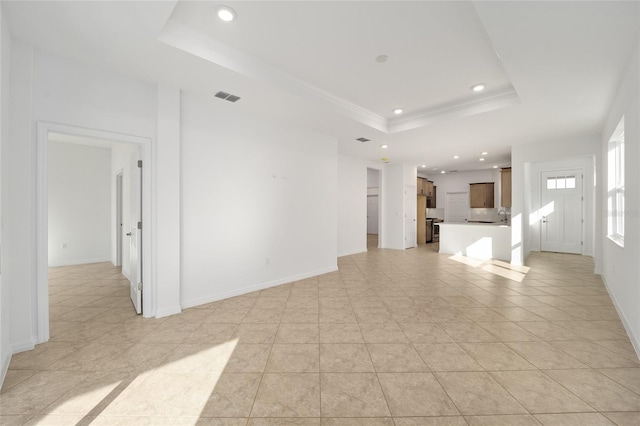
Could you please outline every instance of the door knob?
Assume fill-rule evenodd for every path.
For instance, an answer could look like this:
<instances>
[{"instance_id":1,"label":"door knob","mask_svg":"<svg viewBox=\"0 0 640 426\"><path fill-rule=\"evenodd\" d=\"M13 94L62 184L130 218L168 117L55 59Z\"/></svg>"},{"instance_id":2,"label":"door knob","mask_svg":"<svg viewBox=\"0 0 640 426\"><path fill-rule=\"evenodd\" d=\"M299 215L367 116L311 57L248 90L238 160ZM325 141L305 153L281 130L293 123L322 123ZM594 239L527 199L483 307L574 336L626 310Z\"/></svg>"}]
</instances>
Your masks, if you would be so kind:
<instances>
[{"instance_id":1,"label":"door knob","mask_svg":"<svg viewBox=\"0 0 640 426\"><path fill-rule=\"evenodd\" d=\"M126 236L131 236L132 234L133 233L130 232L126 233Z\"/></svg>"}]
</instances>

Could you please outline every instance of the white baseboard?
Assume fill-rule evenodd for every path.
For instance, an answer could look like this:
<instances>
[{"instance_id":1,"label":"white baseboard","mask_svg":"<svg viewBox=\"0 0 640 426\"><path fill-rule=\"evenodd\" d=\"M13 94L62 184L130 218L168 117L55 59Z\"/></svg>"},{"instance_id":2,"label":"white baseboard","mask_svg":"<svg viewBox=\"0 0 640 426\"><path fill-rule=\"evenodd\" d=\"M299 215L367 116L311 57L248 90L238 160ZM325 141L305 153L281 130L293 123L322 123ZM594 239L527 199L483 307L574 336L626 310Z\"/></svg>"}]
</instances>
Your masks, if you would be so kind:
<instances>
[{"instance_id":1,"label":"white baseboard","mask_svg":"<svg viewBox=\"0 0 640 426\"><path fill-rule=\"evenodd\" d=\"M366 253L368 251L366 247L365 248L341 253L338 254L338 257L343 257L358 254L362 253Z\"/></svg>"},{"instance_id":2,"label":"white baseboard","mask_svg":"<svg viewBox=\"0 0 640 426\"><path fill-rule=\"evenodd\" d=\"M601 275L602 280L608 293L621 320L633 347L639 359L640 359L640 342L634 334L632 329L629 324L626 318L608 284L605 277Z\"/></svg>"},{"instance_id":3,"label":"white baseboard","mask_svg":"<svg viewBox=\"0 0 640 426\"><path fill-rule=\"evenodd\" d=\"M261 290L288 283L336 271L338 270L337 265L309 272L272 281L225 292L205 297L182 301L182 308L184 309L201 305L256 291Z\"/></svg>"},{"instance_id":4,"label":"white baseboard","mask_svg":"<svg viewBox=\"0 0 640 426\"><path fill-rule=\"evenodd\" d=\"M10 363L12 354L8 353L4 358L0 366L0 388L1 388L7 373Z\"/></svg>"},{"instance_id":5,"label":"white baseboard","mask_svg":"<svg viewBox=\"0 0 640 426\"><path fill-rule=\"evenodd\" d=\"M111 257L106 257L104 258L82 259L76 259L58 263L49 263L48 267L55 267L66 266L79 265L96 263L111 262Z\"/></svg>"},{"instance_id":6,"label":"white baseboard","mask_svg":"<svg viewBox=\"0 0 640 426\"><path fill-rule=\"evenodd\" d=\"M173 315L178 314L183 311L181 306L175 306L173 307L165 308L156 310L156 313L155 318L160 318Z\"/></svg>"},{"instance_id":7,"label":"white baseboard","mask_svg":"<svg viewBox=\"0 0 640 426\"><path fill-rule=\"evenodd\" d=\"M35 342L37 342L37 338L35 337L30 338L32 339L24 340L25 341L15 343L11 345L11 350L12 354L14 354L34 349L35 345Z\"/></svg>"}]
</instances>

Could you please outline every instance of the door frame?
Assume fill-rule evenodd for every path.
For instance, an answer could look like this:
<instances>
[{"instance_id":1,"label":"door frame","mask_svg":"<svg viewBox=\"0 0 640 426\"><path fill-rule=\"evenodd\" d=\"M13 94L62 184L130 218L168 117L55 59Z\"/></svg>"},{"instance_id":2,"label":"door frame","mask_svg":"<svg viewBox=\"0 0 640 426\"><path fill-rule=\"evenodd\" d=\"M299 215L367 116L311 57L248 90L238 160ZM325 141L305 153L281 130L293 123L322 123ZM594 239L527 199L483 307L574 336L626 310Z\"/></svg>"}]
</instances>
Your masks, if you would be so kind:
<instances>
[{"instance_id":1,"label":"door frame","mask_svg":"<svg viewBox=\"0 0 640 426\"><path fill-rule=\"evenodd\" d=\"M367 175L369 169L373 170L377 172L377 176L378 194L377 192L378 202L378 248L383 248L384 230L384 223L383 218L384 214L383 209L383 175L384 169L375 167L372 165L368 165L364 168ZM369 195L368 183L368 179L366 179L365 186L365 233L364 237L365 247L365 251L367 251L367 241L368 229L366 221L367 221L368 210L366 206L366 200Z\"/></svg>"},{"instance_id":2,"label":"door frame","mask_svg":"<svg viewBox=\"0 0 640 426\"><path fill-rule=\"evenodd\" d=\"M579 171L580 175L580 198L581 196L580 209L581 225L580 230L581 234L580 237L581 241L580 252L575 254L584 255L585 253L585 246L584 244L586 232L585 224L585 182L584 177L585 171L584 167L578 166L574 167L554 168L544 168L540 169L538 177L538 184L539 206L543 207L543 191L545 190L546 182L544 182L543 175L546 173L556 173L559 175L564 172L573 171ZM543 229L539 221L538 225L539 248L540 252L546 252L543 248ZM542 217L538 217L538 220L540 221Z\"/></svg>"},{"instance_id":3,"label":"door frame","mask_svg":"<svg viewBox=\"0 0 640 426\"><path fill-rule=\"evenodd\" d=\"M37 153L36 206L36 259L37 264L36 287L33 295L36 309L33 313L34 322L37 326L35 343L42 343L48 341L50 336L49 321L48 266L48 149L49 133L54 132L76 136L107 140L121 143L134 144L140 147L142 159L147 166L143 167L144 185L141 189L144 208L142 214L142 219L147 231L143 235L143 246L148 248L143 254L144 277L152 277L153 258L151 253L152 237L150 230L153 229L151 220L152 168L152 140L149 138L70 125L39 121L37 125L37 138L36 149ZM149 278L145 284L145 290L149 296L145 299L143 310L149 313L153 312L152 300L155 293L155 283Z\"/></svg>"},{"instance_id":4,"label":"door frame","mask_svg":"<svg viewBox=\"0 0 640 426\"><path fill-rule=\"evenodd\" d=\"M115 258L115 266L122 266L123 243L122 226L124 214L123 209L123 169L119 169L115 175L116 201L115 199L116 208L115 239L116 243Z\"/></svg>"}]
</instances>

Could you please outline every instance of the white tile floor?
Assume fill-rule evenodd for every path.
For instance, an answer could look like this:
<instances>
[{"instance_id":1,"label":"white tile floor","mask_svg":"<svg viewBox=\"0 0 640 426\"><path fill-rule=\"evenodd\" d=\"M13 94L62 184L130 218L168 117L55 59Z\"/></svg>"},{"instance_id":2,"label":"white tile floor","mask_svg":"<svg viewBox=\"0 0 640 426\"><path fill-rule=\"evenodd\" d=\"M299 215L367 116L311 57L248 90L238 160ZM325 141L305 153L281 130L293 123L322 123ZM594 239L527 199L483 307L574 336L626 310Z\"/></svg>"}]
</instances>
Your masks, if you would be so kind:
<instances>
[{"instance_id":1,"label":"white tile floor","mask_svg":"<svg viewBox=\"0 0 640 426\"><path fill-rule=\"evenodd\" d=\"M600 278L593 275L590 258L556 254L533 254L528 260L529 270L512 271L503 264L484 264L437 254L432 244L404 251L370 249L369 253L340 258L337 272L190 309L178 315L161 319L144 319L134 314L128 296L128 285L117 269L105 263L50 270L51 341L13 357L0 397L0 424L25 424L292 425L507 425L640 424L640 364Z\"/></svg>"}]
</instances>

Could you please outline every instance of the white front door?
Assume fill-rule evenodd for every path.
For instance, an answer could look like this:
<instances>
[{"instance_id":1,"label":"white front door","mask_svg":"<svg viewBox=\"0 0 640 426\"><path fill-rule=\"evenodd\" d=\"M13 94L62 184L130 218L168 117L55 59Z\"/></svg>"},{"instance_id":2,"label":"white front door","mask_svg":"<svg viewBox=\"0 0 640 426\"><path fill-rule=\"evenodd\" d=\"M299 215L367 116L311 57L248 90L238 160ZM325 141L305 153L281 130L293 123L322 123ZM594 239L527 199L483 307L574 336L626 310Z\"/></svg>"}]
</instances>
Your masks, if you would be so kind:
<instances>
[{"instance_id":1,"label":"white front door","mask_svg":"<svg viewBox=\"0 0 640 426\"><path fill-rule=\"evenodd\" d=\"M367 195L367 234L378 234L378 195Z\"/></svg>"},{"instance_id":2,"label":"white front door","mask_svg":"<svg viewBox=\"0 0 640 426\"><path fill-rule=\"evenodd\" d=\"M540 211L541 251L582 254L582 231L583 213L582 202L583 196L582 189L583 175L582 170L577 169L573 170L566 170L546 171L541 173L541 207Z\"/></svg>"},{"instance_id":3,"label":"white front door","mask_svg":"<svg viewBox=\"0 0 640 426\"><path fill-rule=\"evenodd\" d=\"M142 164L139 153L137 151L132 154L131 161L130 196L130 230L127 234L130 238L130 297L138 314L142 314L142 210L142 199L141 195L142 181Z\"/></svg>"},{"instance_id":4,"label":"white front door","mask_svg":"<svg viewBox=\"0 0 640 426\"><path fill-rule=\"evenodd\" d=\"M446 193L445 221L446 222L465 222L468 220L469 212L469 196L467 192L450 192L452 193Z\"/></svg>"},{"instance_id":5,"label":"white front door","mask_svg":"<svg viewBox=\"0 0 640 426\"><path fill-rule=\"evenodd\" d=\"M417 247L417 207L416 186L405 186L404 196L405 240L404 249Z\"/></svg>"}]
</instances>

